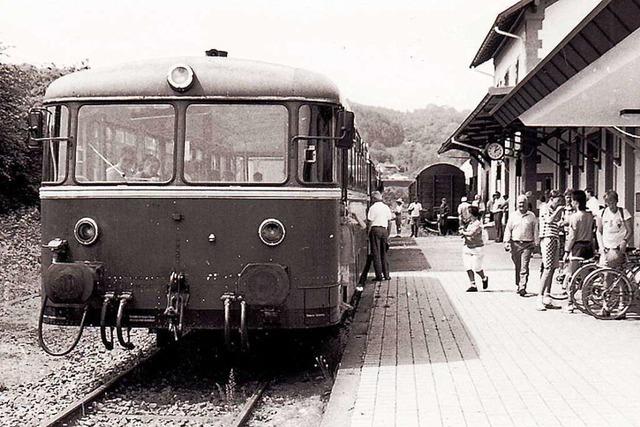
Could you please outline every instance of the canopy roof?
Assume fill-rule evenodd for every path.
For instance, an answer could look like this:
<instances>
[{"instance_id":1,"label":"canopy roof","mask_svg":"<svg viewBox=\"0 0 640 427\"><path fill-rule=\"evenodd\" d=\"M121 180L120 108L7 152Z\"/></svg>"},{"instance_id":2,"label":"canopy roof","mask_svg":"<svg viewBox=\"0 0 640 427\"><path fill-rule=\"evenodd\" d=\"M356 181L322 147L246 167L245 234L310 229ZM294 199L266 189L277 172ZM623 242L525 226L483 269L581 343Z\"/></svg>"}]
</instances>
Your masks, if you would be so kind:
<instances>
[{"instance_id":1,"label":"canopy roof","mask_svg":"<svg viewBox=\"0 0 640 427\"><path fill-rule=\"evenodd\" d=\"M477 106L447 140L442 145L438 152L440 154L452 149L457 149L467 151L471 148L458 145L454 142L461 142L467 145L477 146L480 150L490 141L498 138L503 133L503 128L494 118L490 113L500 100L510 92L511 87L492 87Z\"/></svg>"}]
</instances>

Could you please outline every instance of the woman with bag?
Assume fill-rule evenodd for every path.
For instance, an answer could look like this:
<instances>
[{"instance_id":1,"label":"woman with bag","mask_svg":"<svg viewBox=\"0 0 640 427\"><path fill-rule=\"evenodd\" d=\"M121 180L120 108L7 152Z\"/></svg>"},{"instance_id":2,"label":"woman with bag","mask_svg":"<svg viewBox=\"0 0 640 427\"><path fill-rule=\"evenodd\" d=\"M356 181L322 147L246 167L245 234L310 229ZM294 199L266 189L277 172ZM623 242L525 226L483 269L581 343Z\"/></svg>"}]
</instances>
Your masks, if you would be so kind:
<instances>
[{"instance_id":1,"label":"woman with bag","mask_svg":"<svg viewBox=\"0 0 640 427\"><path fill-rule=\"evenodd\" d=\"M488 279L483 270L484 247L483 228L480 219L480 215L478 207L472 205L468 209L470 219L466 226L460 228L460 233L464 240L464 244L462 252L463 263L467 272L470 281L470 285L466 292L478 292L475 282L475 273L481 278L483 290L488 288Z\"/></svg>"}]
</instances>

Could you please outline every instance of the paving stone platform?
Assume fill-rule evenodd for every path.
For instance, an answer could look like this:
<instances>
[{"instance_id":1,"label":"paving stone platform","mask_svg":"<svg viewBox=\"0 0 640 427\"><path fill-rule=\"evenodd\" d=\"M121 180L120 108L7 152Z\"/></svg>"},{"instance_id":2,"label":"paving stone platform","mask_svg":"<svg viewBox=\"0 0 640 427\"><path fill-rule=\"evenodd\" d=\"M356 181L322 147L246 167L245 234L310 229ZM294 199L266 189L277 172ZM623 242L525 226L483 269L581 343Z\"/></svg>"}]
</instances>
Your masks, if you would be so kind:
<instances>
[{"instance_id":1,"label":"paving stone platform","mask_svg":"<svg viewBox=\"0 0 640 427\"><path fill-rule=\"evenodd\" d=\"M365 291L336 381L323 421L324 426L612 426L640 426L640 324L639 320L601 321L582 314L566 314L561 310L535 311L535 297L525 298L516 295L510 258L497 243L486 246L486 270L490 278L490 286L487 292L466 293L467 278L461 264L460 240L456 238L427 237L416 240L431 268L424 271L396 271L389 282L371 283ZM529 291L537 292L539 260L534 260Z\"/></svg>"}]
</instances>

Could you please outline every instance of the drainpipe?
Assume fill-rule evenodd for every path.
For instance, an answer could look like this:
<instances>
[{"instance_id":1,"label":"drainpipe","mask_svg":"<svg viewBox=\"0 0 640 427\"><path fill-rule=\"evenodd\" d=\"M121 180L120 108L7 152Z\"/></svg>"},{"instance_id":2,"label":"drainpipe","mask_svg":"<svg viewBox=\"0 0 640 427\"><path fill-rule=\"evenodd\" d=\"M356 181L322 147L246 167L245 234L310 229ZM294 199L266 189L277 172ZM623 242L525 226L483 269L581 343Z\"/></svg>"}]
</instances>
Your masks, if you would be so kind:
<instances>
[{"instance_id":1,"label":"drainpipe","mask_svg":"<svg viewBox=\"0 0 640 427\"><path fill-rule=\"evenodd\" d=\"M494 30L497 34L512 38L517 39L524 43L524 41L522 37L515 34L503 31L498 28L498 26L496 26L495 25Z\"/></svg>"}]
</instances>

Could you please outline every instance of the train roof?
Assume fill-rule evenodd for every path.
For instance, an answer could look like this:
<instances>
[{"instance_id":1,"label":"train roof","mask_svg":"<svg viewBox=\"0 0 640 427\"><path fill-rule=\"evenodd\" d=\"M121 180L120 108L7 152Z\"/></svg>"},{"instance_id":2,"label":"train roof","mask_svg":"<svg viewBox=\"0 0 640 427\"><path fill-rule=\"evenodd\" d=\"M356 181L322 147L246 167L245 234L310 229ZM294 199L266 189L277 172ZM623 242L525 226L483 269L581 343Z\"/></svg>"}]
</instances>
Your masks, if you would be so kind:
<instances>
[{"instance_id":1,"label":"train roof","mask_svg":"<svg viewBox=\"0 0 640 427\"><path fill-rule=\"evenodd\" d=\"M429 169L437 167L443 167L443 166L452 168L456 169L462 174L464 174L464 171L458 166L454 164L442 162L438 162L438 163L431 164L426 166L421 169L415 174L416 178L420 176L421 174Z\"/></svg>"},{"instance_id":2,"label":"train roof","mask_svg":"<svg viewBox=\"0 0 640 427\"><path fill-rule=\"evenodd\" d=\"M178 57L147 60L85 70L72 73L55 80L47 89L44 101L49 102L60 100L123 98L131 99L142 97L146 99L163 98L223 98L278 100L288 100L295 99L337 103L341 102L340 94L335 84L321 74L297 68L255 61L220 57ZM194 71L194 84L185 92L177 92L168 85L167 77L170 69L177 64L189 65Z\"/></svg>"}]
</instances>

